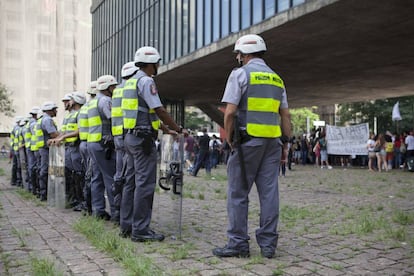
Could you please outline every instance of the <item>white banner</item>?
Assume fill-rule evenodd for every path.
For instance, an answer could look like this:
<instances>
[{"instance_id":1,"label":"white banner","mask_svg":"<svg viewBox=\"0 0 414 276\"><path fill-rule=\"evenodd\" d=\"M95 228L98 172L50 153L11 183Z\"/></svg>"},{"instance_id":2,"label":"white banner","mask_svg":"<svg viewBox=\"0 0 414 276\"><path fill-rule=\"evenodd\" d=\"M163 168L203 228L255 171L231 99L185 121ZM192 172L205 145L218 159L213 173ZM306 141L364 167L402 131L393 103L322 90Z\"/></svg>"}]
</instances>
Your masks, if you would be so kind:
<instances>
[{"instance_id":1,"label":"white banner","mask_svg":"<svg viewBox=\"0 0 414 276\"><path fill-rule=\"evenodd\" d=\"M367 122L363 124L356 125L345 127L340 127L328 125L326 126L326 130L327 148L328 154L339 155L367 155L367 150L366 146L369 135L369 127Z\"/></svg>"}]
</instances>

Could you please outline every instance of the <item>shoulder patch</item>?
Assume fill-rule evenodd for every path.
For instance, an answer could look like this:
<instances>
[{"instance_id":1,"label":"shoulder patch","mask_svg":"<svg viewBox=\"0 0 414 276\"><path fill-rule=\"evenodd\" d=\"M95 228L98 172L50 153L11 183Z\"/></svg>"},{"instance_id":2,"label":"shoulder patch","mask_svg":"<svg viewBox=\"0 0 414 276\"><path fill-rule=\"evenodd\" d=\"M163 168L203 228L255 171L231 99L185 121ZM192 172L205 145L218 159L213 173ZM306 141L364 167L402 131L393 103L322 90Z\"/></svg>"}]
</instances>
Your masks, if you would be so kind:
<instances>
[{"instance_id":1,"label":"shoulder patch","mask_svg":"<svg viewBox=\"0 0 414 276\"><path fill-rule=\"evenodd\" d=\"M157 86L156 88L155 84L151 84L150 87L151 93L152 95L156 95L158 93Z\"/></svg>"}]
</instances>

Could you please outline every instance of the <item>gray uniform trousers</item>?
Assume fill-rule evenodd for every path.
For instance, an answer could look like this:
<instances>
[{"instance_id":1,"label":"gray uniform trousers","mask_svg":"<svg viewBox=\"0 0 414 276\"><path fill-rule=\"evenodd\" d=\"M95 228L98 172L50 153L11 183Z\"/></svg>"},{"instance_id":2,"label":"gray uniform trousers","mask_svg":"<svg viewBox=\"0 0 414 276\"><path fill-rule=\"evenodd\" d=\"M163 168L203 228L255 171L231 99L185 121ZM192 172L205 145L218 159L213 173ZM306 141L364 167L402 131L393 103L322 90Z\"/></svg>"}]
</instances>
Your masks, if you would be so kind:
<instances>
[{"instance_id":1,"label":"gray uniform trousers","mask_svg":"<svg viewBox=\"0 0 414 276\"><path fill-rule=\"evenodd\" d=\"M134 162L132 158L129 154L125 153L124 162L126 162L126 166L125 177L130 177L129 178L129 182L127 178L126 178L123 186L122 193L120 209L120 228L122 232L131 232L132 230L133 217L134 203L135 179Z\"/></svg>"},{"instance_id":2,"label":"gray uniform trousers","mask_svg":"<svg viewBox=\"0 0 414 276\"><path fill-rule=\"evenodd\" d=\"M132 161L133 169L131 167L131 162L129 162L126 177L126 185L125 183L122 202L126 204L127 199L123 196L127 197L128 191L133 191L133 198L132 202L133 206L132 217L132 236L144 233L150 229L150 225L152 214L153 201L156 183L157 154L155 149L155 145L153 142L151 152L148 156L144 154L142 146L144 139L131 134L126 134L124 141L125 149L129 157L128 161ZM131 220L130 216L122 218L125 220ZM132 190L135 183L135 191ZM123 204L120 208L122 213Z\"/></svg>"},{"instance_id":3,"label":"gray uniform trousers","mask_svg":"<svg viewBox=\"0 0 414 276\"><path fill-rule=\"evenodd\" d=\"M41 197L47 198L48 173L49 159L49 148L47 147L43 147L39 149L40 157L40 161L39 182L39 188Z\"/></svg>"},{"instance_id":4,"label":"gray uniform trousers","mask_svg":"<svg viewBox=\"0 0 414 276\"><path fill-rule=\"evenodd\" d=\"M114 136L114 140L116 155L116 171L114 177L114 181L118 181L122 179L123 175L122 174L122 170L123 168L125 151L124 144L124 140L123 136Z\"/></svg>"},{"instance_id":5,"label":"gray uniform trousers","mask_svg":"<svg viewBox=\"0 0 414 276\"><path fill-rule=\"evenodd\" d=\"M279 214L279 206L278 175L282 148L279 139L254 138L243 144L242 147L248 185L248 191L243 186L243 181L238 150L236 149L230 155L227 169L228 177L227 207L229 224L227 233L228 237L228 246L232 248L238 248L249 249L248 242L250 238L248 234L248 205L249 201L248 196L254 182L256 183L260 204L260 226L256 231L256 239L260 247L268 247L275 249L277 245L277 229Z\"/></svg>"},{"instance_id":6,"label":"gray uniform trousers","mask_svg":"<svg viewBox=\"0 0 414 276\"><path fill-rule=\"evenodd\" d=\"M105 189L107 194L110 207L111 214L113 214L115 210L114 207L114 200L111 188L113 181L113 176L115 172L115 158L113 153L110 160L106 160L105 155L105 150L102 145L98 142L88 142L87 147L90 157L93 161L92 166L92 170L93 172L91 182L92 204L92 213L95 215L102 215L105 211L105 200L104 195Z\"/></svg>"},{"instance_id":7,"label":"gray uniform trousers","mask_svg":"<svg viewBox=\"0 0 414 276\"><path fill-rule=\"evenodd\" d=\"M32 171L35 166L35 159L34 152L29 149L31 148L26 148L27 162L27 169L28 179L29 183L28 188L29 191L32 191L33 186L32 179Z\"/></svg>"}]
</instances>

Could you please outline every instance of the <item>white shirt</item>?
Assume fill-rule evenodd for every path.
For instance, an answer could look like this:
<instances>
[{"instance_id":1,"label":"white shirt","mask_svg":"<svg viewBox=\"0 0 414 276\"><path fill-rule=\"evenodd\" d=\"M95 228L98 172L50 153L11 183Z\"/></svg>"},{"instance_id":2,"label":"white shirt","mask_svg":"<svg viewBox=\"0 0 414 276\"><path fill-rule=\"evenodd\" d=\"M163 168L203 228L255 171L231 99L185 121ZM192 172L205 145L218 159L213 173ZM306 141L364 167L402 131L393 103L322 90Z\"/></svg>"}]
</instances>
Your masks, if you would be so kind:
<instances>
[{"instance_id":1,"label":"white shirt","mask_svg":"<svg viewBox=\"0 0 414 276\"><path fill-rule=\"evenodd\" d=\"M407 150L414 150L414 136L410 135L408 135L405 139L405 143L407 146Z\"/></svg>"}]
</instances>

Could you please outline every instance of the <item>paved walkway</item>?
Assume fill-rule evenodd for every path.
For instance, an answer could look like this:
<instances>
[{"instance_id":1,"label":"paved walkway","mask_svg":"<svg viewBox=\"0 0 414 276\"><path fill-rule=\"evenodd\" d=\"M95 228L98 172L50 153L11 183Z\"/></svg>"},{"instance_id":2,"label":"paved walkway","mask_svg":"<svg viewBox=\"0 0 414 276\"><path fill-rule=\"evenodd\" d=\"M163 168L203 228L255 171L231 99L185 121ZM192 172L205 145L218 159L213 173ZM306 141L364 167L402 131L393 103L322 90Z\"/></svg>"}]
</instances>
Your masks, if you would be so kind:
<instances>
[{"instance_id":1,"label":"paved walkway","mask_svg":"<svg viewBox=\"0 0 414 276\"><path fill-rule=\"evenodd\" d=\"M182 240L177 240L176 224L178 217L175 213L180 203L169 192L157 191L154 202L153 228L168 236L163 243L135 244L137 253L147 256L166 275L414 275L414 174L400 171L384 173L370 173L362 169L342 169L324 170L309 166L298 166L280 181L281 207L280 238L276 257L270 260L260 257L260 250L256 243L254 232L258 222L259 209L256 191L252 189L250 200L249 222L251 258L247 259L230 258L220 259L212 256L211 251L215 246L223 246L226 241L226 170L222 166L214 171L210 179L202 171L197 178L186 176L183 206L183 221ZM50 259L59 271L67 275L126 275L120 264L95 248L80 234L73 230L72 225L80 217L79 213L51 208L39 203L23 199L9 184L9 176L1 176L0 184L0 275L7 275L5 269L7 265L9 275L30 275L29 256ZM9 174L10 168L3 161L0 165Z\"/></svg>"}]
</instances>

